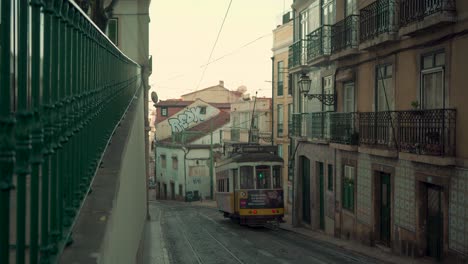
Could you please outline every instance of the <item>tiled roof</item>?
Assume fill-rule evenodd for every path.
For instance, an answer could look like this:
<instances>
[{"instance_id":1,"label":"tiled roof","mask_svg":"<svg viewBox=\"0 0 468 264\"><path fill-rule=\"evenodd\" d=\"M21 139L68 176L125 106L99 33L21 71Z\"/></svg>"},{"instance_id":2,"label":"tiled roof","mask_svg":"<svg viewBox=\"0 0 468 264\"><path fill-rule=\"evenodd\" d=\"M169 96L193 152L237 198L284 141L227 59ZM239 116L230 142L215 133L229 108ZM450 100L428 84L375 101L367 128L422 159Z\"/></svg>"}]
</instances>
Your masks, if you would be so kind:
<instances>
[{"instance_id":1,"label":"tiled roof","mask_svg":"<svg viewBox=\"0 0 468 264\"><path fill-rule=\"evenodd\" d=\"M216 130L229 123L230 119L230 113L225 111L220 111L220 113L216 116L201 123L195 126L185 130L187 132L202 132L204 133L197 134L190 138L189 142L192 142L205 136L211 132ZM172 137L170 137L159 141L164 143L168 143L172 142Z\"/></svg>"},{"instance_id":2,"label":"tiled roof","mask_svg":"<svg viewBox=\"0 0 468 264\"><path fill-rule=\"evenodd\" d=\"M166 100L164 101L159 101L156 105L156 107L168 106L173 107L185 107L195 102L196 101L192 101L172 100ZM226 109L230 109L230 103L210 103L208 102L206 103L214 107L219 108Z\"/></svg>"}]
</instances>

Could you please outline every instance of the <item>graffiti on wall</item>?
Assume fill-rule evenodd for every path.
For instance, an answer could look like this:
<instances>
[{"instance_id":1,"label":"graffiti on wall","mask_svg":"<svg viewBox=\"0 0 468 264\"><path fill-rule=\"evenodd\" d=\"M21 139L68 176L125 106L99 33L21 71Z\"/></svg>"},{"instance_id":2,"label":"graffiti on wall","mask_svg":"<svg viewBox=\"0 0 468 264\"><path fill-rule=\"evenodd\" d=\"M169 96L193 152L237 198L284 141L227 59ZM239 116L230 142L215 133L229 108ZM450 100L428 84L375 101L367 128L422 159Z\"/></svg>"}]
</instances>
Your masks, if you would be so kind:
<instances>
[{"instance_id":1,"label":"graffiti on wall","mask_svg":"<svg viewBox=\"0 0 468 264\"><path fill-rule=\"evenodd\" d=\"M192 124L204 121L204 117L201 113L201 107L193 107L186 110L182 113L173 118L169 118L168 121L171 127L172 134L173 133L181 132L187 128Z\"/></svg>"}]
</instances>

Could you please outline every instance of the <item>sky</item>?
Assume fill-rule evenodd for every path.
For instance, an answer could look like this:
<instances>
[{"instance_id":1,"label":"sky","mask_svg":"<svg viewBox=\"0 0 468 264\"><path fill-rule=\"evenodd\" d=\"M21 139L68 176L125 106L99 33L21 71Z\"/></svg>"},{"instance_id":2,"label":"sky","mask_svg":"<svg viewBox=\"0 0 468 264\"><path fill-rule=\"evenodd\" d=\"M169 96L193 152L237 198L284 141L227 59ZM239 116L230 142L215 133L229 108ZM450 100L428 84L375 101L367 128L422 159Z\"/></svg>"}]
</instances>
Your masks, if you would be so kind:
<instances>
[{"instance_id":1,"label":"sky","mask_svg":"<svg viewBox=\"0 0 468 264\"><path fill-rule=\"evenodd\" d=\"M224 81L224 86L232 91L243 85L247 87L247 92L254 96L257 91L259 96L271 97L271 82L272 32L275 27L281 24L282 13L290 9L292 0L232 0L231 5L218 40L207 68L204 70L229 5L230 0L172 0L168 1L152 0L150 7L150 34L149 51L153 58L153 71L149 81L152 91L156 91L160 100L166 100L172 98L180 98L181 95L219 84L220 79Z\"/></svg>"}]
</instances>

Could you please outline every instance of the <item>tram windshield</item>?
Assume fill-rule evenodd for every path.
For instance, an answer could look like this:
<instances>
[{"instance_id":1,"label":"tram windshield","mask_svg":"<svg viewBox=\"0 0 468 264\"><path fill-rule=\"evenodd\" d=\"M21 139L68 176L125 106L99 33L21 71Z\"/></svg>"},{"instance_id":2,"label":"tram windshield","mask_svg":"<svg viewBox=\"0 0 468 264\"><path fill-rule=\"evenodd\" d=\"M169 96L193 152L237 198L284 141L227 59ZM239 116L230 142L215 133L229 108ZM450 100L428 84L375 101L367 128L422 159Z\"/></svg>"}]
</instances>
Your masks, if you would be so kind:
<instances>
[{"instance_id":1,"label":"tram windshield","mask_svg":"<svg viewBox=\"0 0 468 264\"><path fill-rule=\"evenodd\" d=\"M282 186L281 181L282 183L281 170L281 166L273 166L273 188L281 188Z\"/></svg>"},{"instance_id":2,"label":"tram windshield","mask_svg":"<svg viewBox=\"0 0 468 264\"><path fill-rule=\"evenodd\" d=\"M254 189L253 178L253 166L241 166L240 169L240 188L243 189Z\"/></svg>"},{"instance_id":3,"label":"tram windshield","mask_svg":"<svg viewBox=\"0 0 468 264\"><path fill-rule=\"evenodd\" d=\"M262 166L256 166L256 171L257 189L267 189L271 188L270 183L271 179L270 166L260 165Z\"/></svg>"}]
</instances>

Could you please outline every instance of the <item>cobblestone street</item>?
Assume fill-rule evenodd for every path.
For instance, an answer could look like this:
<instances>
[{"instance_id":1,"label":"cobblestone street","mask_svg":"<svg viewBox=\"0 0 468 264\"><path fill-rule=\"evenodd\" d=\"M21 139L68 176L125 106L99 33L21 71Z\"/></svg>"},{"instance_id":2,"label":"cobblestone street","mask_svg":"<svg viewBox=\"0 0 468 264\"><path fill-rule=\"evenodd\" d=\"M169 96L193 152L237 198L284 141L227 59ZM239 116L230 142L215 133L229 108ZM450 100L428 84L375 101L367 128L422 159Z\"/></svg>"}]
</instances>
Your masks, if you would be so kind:
<instances>
[{"instance_id":1,"label":"cobblestone street","mask_svg":"<svg viewBox=\"0 0 468 264\"><path fill-rule=\"evenodd\" d=\"M224 218L216 209L187 203L168 201L153 201L150 205L151 220L146 231L147 235L145 243L147 263L294 263L377 263L377 260L350 252L331 244L283 230L272 230L265 228L251 228L239 225Z\"/></svg>"}]
</instances>

